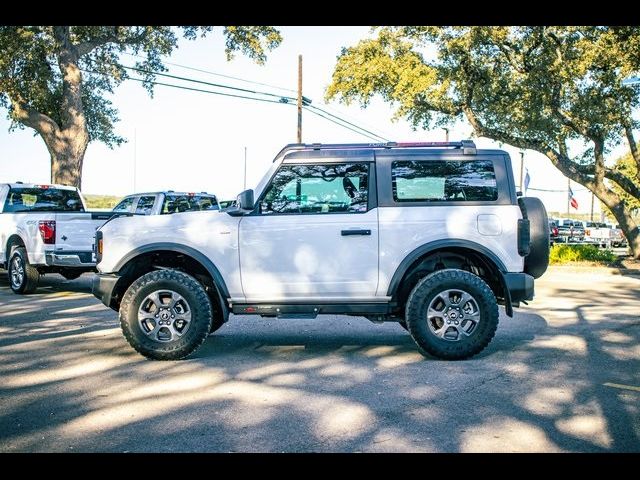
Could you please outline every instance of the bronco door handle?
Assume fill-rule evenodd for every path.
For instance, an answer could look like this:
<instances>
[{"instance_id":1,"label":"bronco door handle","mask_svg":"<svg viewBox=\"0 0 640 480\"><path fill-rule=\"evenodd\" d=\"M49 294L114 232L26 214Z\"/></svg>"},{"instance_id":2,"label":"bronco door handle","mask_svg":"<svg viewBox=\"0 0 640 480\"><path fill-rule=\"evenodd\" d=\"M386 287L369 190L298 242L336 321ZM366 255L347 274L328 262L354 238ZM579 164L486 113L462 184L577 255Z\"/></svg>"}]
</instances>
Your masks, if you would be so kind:
<instances>
[{"instance_id":1,"label":"bronco door handle","mask_svg":"<svg viewBox=\"0 0 640 480\"><path fill-rule=\"evenodd\" d=\"M341 230L341 234L342 236L363 235L371 235L371 230L369 229L353 229L349 230Z\"/></svg>"}]
</instances>

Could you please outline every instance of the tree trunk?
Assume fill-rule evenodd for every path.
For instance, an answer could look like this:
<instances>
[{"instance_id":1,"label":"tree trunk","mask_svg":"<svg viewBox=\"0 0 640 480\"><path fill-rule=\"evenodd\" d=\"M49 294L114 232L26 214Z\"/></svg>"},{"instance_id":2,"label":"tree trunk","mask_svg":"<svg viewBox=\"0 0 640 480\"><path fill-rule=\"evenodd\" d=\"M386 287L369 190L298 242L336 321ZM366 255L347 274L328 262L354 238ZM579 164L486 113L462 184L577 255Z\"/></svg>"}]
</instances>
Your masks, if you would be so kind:
<instances>
[{"instance_id":1,"label":"tree trunk","mask_svg":"<svg viewBox=\"0 0 640 480\"><path fill-rule=\"evenodd\" d=\"M62 100L59 108L60 116L60 129L56 131L52 142L45 139L51 158L51 182L75 186L81 189L82 163L89 139L86 118L82 101L82 75L78 64L79 54L77 47L71 41L69 26L57 26L53 28L55 38L58 44L58 63L62 76Z\"/></svg>"},{"instance_id":2,"label":"tree trunk","mask_svg":"<svg viewBox=\"0 0 640 480\"><path fill-rule=\"evenodd\" d=\"M632 253L632 256L637 259L640 259L640 233L638 229L638 226L632 217L631 213L622 200L618 200L616 201L610 198L601 198L601 196L594 192L599 199L608 207L616 219L627 240ZM611 196L606 194L602 197L609 197Z\"/></svg>"},{"instance_id":3,"label":"tree trunk","mask_svg":"<svg viewBox=\"0 0 640 480\"><path fill-rule=\"evenodd\" d=\"M60 135L61 138L54 142L53 145L47 145L50 154L51 162L51 183L74 186L81 190L81 181L83 161L84 156L87 146L86 135L81 134L79 135Z\"/></svg>"}]
</instances>

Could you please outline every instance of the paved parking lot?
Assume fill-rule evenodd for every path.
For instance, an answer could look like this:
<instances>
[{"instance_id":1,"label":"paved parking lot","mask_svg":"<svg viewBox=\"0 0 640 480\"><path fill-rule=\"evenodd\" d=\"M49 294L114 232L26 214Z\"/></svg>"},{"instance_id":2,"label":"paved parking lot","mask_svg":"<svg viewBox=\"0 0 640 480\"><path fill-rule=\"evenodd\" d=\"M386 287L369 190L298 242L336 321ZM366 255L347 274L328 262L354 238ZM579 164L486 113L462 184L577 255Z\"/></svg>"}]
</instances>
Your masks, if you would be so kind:
<instances>
[{"instance_id":1,"label":"paved parking lot","mask_svg":"<svg viewBox=\"0 0 640 480\"><path fill-rule=\"evenodd\" d=\"M55 275L47 276L36 294L20 298L9 290L5 272L0 270L0 452L278 451L298 451L557 452L640 452L640 279L599 273L579 273L555 269L538 282L536 301L521 309L513 320L503 315L496 337L483 353L467 361L449 362L423 358L417 351L409 334L396 324L375 325L362 318L330 316L313 320L271 320L235 316L190 359L174 362L150 362L133 351L121 335L115 315L90 295L90 274L69 282Z\"/></svg>"}]
</instances>

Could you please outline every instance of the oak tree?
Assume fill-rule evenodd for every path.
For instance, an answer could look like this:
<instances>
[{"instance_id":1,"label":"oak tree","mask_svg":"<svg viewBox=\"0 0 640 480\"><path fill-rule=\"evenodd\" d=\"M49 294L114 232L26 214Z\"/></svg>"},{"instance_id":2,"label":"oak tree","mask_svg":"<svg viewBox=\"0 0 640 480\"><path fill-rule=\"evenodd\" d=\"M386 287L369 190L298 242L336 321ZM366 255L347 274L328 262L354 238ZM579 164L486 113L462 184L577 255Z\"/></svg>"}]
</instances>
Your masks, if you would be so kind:
<instances>
[{"instance_id":1,"label":"oak tree","mask_svg":"<svg viewBox=\"0 0 640 480\"><path fill-rule=\"evenodd\" d=\"M80 187L83 159L88 144L96 140L112 147L120 144L125 140L114 132L114 123L118 121L117 111L105 95L128 77L128 72L120 63L121 53L132 53L139 59L135 65L146 89L152 95L153 89L154 71L165 71L162 58L171 54L181 36L190 40L207 35L215 27L119 26L0 26L0 104L7 109L12 129L30 127L43 139L51 158L51 182ZM268 26L223 26L227 58L231 59L235 52L241 52L261 63L265 61L267 51L279 45L282 38L277 30Z\"/></svg>"}]
</instances>

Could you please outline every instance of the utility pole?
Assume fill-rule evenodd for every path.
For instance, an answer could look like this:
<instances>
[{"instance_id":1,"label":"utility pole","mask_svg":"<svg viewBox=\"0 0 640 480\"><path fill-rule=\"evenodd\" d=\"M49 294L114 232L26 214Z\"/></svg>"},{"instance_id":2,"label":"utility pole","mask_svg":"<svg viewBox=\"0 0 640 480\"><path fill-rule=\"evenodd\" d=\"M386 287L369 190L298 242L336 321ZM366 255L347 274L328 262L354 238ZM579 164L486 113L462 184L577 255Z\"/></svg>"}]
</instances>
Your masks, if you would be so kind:
<instances>
[{"instance_id":1,"label":"utility pole","mask_svg":"<svg viewBox=\"0 0 640 480\"><path fill-rule=\"evenodd\" d=\"M524 151L520 151L520 174L519 189L524 195L523 185L523 181L524 161Z\"/></svg>"},{"instance_id":2,"label":"utility pole","mask_svg":"<svg viewBox=\"0 0 640 480\"><path fill-rule=\"evenodd\" d=\"M593 221L594 213L594 195L592 192L591 199L591 204L590 221L594 222Z\"/></svg>"},{"instance_id":3,"label":"utility pole","mask_svg":"<svg viewBox=\"0 0 640 480\"><path fill-rule=\"evenodd\" d=\"M298 85L297 108L297 112L298 114L297 119L297 143L302 143L302 55L298 55Z\"/></svg>"},{"instance_id":4,"label":"utility pole","mask_svg":"<svg viewBox=\"0 0 640 480\"><path fill-rule=\"evenodd\" d=\"M137 192L136 187L136 181L137 159L137 129L134 128L134 151L133 172L133 192L135 193Z\"/></svg>"},{"instance_id":5,"label":"utility pole","mask_svg":"<svg viewBox=\"0 0 640 480\"><path fill-rule=\"evenodd\" d=\"M245 145L244 150L244 186L243 190L247 190L246 189L247 181L246 183L247 175L247 148Z\"/></svg>"},{"instance_id":6,"label":"utility pole","mask_svg":"<svg viewBox=\"0 0 640 480\"><path fill-rule=\"evenodd\" d=\"M449 141L449 129L447 128L443 128L443 129L445 132L445 142L448 143Z\"/></svg>"}]
</instances>

